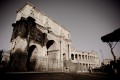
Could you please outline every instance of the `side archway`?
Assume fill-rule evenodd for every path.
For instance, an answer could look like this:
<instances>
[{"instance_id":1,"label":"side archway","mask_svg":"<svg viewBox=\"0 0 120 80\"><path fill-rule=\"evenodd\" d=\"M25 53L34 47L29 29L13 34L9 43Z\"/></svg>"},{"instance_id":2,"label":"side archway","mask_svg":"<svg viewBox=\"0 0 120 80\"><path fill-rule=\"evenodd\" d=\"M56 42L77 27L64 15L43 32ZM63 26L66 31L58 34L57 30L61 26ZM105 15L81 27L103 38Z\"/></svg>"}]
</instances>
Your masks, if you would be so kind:
<instances>
[{"instance_id":1,"label":"side archway","mask_svg":"<svg viewBox=\"0 0 120 80\"><path fill-rule=\"evenodd\" d=\"M53 40L48 40L47 44L46 42L46 47L48 51L58 50L57 49L57 43Z\"/></svg>"},{"instance_id":2,"label":"side archway","mask_svg":"<svg viewBox=\"0 0 120 80\"><path fill-rule=\"evenodd\" d=\"M52 59L56 59L57 57L57 50L58 52L57 43L53 40L49 40L46 45L48 58Z\"/></svg>"}]
</instances>

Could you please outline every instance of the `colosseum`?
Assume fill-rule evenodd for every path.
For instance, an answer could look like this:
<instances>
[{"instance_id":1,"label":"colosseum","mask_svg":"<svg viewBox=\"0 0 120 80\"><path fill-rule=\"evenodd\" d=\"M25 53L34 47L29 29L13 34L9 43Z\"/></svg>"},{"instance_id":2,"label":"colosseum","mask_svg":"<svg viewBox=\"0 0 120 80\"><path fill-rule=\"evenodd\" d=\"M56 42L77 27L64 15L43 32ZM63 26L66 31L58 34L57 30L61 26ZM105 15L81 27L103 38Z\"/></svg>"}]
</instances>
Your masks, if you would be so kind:
<instances>
[{"instance_id":1,"label":"colosseum","mask_svg":"<svg viewBox=\"0 0 120 80\"><path fill-rule=\"evenodd\" d=\"M89 67L91 67L93 69L99 67L100 67L100 61L98 55L95 51L92 50L91 52L81 51L77 50L74 48L72 48L71 59L73 63L75 63L77 67L76 68L77 70L81 72L85 72L88 71Z\"/></svg>"}]
</instances>

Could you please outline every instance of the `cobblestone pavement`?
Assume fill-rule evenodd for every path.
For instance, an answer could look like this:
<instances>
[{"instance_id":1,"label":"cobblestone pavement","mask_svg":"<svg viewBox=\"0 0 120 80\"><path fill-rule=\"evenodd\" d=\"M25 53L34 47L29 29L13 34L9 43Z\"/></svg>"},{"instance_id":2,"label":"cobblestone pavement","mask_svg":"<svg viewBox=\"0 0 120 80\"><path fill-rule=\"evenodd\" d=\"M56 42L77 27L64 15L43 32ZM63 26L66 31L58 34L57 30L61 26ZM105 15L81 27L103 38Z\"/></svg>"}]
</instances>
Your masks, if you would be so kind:
<instances>
[{"instance_id":1,"label":"cobblestone pavement","mask_svg":"<svg viewBox=\"0 0 120 80\"><path fill-rule=\"evenodd\" d=\"M102 73L91 73L93 74L85 73L36 73L32 72L30 73L26 73L22 72L24 73L11 73L1 74L0 76L0 80L120 80L120 77L117 75L113 75Z\"/></svg>"}]
</instances>

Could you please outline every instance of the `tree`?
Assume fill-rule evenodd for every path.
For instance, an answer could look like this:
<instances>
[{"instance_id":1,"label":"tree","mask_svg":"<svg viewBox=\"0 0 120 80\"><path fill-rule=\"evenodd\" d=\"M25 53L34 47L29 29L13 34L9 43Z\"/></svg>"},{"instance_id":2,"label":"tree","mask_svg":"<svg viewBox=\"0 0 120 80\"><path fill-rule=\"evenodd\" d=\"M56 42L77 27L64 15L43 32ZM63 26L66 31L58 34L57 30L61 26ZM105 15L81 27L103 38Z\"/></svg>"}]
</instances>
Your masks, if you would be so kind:
<instances>
[{"instance_id":1,"label":"tree","mask_svg":"<svg viewBox=\"0 0 120 80\"><path fill-rule=\"evenodd\" d=\"M3 50L0 50L0 65L1 67L2 56Z\"/></svg>"},{"instance_id":2,"label":"tree","mask_svg":"<svg viewBox=\"0 0 120 80\"><path fill-rule=\"evenodd\" d=\"M119 28L114 31L113 32L101 37L101 39L102 41L107 43L109 46L111 50L112 56L113 54L114 61L116 61L116 57L113 50L118 42L120 41L120 28Z\"/></svg>"}]
</instances>

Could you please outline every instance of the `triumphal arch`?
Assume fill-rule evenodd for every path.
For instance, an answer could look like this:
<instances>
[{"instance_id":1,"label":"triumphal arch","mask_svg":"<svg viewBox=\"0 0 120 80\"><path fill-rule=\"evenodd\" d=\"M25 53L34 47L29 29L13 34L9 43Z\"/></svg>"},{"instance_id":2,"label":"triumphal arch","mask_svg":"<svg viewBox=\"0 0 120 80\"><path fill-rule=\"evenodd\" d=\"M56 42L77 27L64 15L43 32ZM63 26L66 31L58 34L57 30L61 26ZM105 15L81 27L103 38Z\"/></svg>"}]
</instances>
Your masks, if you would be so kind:
<instances>
[{"instance_id":1,"label":"triumphal arch","mask_svg":"<svg viewBox=\"0 0 120 80\"><path fill-rule=\"evenodd\" d=\"M63 68L67 69L66 61L68 61L71 53L71 41L70 32L62 26L58 24L52 19L44 13L35 8L32 4L27 3L21 8L17 11L17 15L15 23L12 24L13 28L13 31L10 43L11 43L10 51L11 59L11 66L15 69L19 71L23 70L34 71L60 71L65 69ZM22 56L24 55L25 57Z\"/></svg>"}]
</instances>

